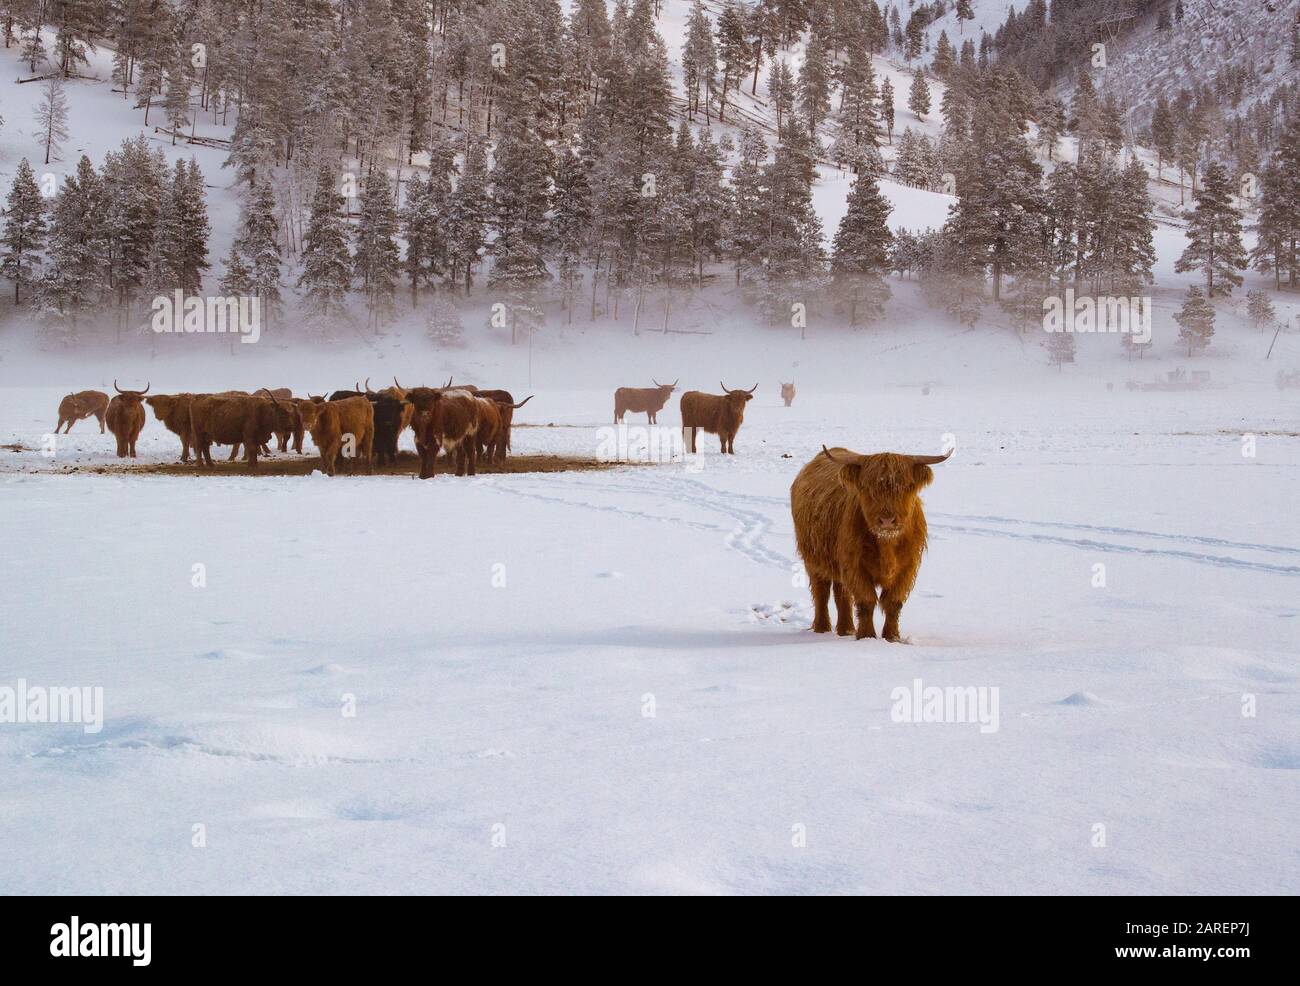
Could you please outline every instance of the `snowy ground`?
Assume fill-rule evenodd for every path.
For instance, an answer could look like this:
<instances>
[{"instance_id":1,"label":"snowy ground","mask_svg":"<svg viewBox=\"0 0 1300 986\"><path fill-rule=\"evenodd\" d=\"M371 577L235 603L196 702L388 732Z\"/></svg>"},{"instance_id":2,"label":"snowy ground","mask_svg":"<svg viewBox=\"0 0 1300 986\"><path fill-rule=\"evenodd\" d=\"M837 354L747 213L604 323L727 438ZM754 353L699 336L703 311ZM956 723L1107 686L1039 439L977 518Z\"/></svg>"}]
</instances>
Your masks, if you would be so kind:
<instances>
[{"instance_id":1,"label":"snowy ground","mask_svg":"<svg viewBox=\"0 0 1300 986\"><path fill-rule=\"evenodd\" d=\"M111 438L81 422L50 463L34 453L0 452L0 536L7 547L0 590L0 683L104 687L105 725L1 725L3 892L878 892L1289 893L1300 885L1294 830L1300 781L1300 525L1293 509L1300 454L1293 395L1272 390L1155 394L1062 385L1060 393L903 387L802 393L787 410L765 382L727 461L708 438L698 461L588 473L450 478L175 478L13 473L111 459ZM793 474L825 441L864 450L937 451L949 433L958 447L926 496L932 547L901 623L909 645L812 636L807 591L799 585L786 495ZM541 391L531 422L562 417L571 427L520 429L518 449L595 453L608 395L594 391ZM893 722L891 692L919 678L927 685L998 688L999 725ZM0 389L1 440L38 447L56 391ZM172 459L177 444L151 417L140 447L144 458ZM1242 457L1242 433L1257 434L1257 456ZM194 564L206 566L206 588L191 586Z\"/></svg>"}]
</instances>

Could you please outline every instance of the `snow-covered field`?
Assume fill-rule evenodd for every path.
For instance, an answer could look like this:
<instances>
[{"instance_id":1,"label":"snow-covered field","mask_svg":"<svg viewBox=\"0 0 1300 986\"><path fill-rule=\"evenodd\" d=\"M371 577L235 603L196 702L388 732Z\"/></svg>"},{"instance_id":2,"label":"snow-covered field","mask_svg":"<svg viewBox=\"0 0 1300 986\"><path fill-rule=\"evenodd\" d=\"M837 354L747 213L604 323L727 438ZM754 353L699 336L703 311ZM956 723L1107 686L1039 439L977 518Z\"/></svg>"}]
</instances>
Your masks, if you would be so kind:
<instances>
[{"instance_id":1,"label":"snow-covered field","mask_svg":"<svg viewBox=\"0 0 1300 986\"><path fill-rule=\"evenodd\" d=\"M48 475L61 464L112 462L110 438L82 421L55 454L0 452L1 620L0 685L102 686L104 728L33 723L0 727L0 842L12 848L0 885L5 893L542 892L1289 893L1300 884L1293 823L1300 809L1300 526L1294 511L1300 456L1293 396L1269 389L1151 394L1084 384L1022 390L873 385L822 392L807 384L789 410L764 381L730 458L705 439L697 461L581 473L433 479ZM791 477L823 442L868 450L938 451L949 434L958 448L926 495L932 546L902 620L905 645L812 635L807 590L800 586L787 499ZM523 420L569 427L519 429L516 450L595 454L609 413L607 393L542 389ZM893 691L934 685L997 689L996 725L895 722ZM43 387L0 390L3 441L38 447L60 393ZM140 447L144 459L172 460L177 441L151 418ZM1257 435L1256 456L1242 456L1243 432Z\"/></svg>"}]
</instances>

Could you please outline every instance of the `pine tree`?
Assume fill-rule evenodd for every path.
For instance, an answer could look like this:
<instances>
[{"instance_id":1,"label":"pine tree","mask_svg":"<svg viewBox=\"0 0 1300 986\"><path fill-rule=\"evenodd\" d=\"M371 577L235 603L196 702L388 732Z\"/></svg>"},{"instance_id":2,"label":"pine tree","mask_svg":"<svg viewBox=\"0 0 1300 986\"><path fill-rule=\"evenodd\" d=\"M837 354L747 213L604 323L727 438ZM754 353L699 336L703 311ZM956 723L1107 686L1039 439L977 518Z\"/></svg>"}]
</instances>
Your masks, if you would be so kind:
<instances>
[{"instance_id":1,"label":"pine tree","mask_svg":"<svg viewBox=\"0 0 1300 986\"><path fill-rule=\"evenodd\" d=\"M1261 175L1260 209L1257 227L1257 244L1250 256L1257 270L1275 273L1275 287L1281 288L1283 271L1288 272L1289 287L1300 285L1300 250L1296 249L1300 241L1300 123L1292 123L1279 137L1274 161Z\"/></svg>"},{"instance_id":2,"label":"pine tree","mask_svg":"<svg viewBox=\"0 0 1300 986\"><path fill-rule=\"evenodd\" d=\"M760 249L763 267L763 295L761 307L771 321L778 322L790 316L794 302L808 304L820 287L824 257L821 222L812 205L811 186L815 171L812 165L811 138L801 127L792 124L786 140L777 146L772 162L762 169L761 187L763 193L762 212L765 226Z\"/></svg>"},{"instance_id":3,"label":"pine tree","mask_svg":"<svg viewBox=\"0 0 1300 986\"><path fill-rule=\"evenodd\" d=\"M765 231L765 203L762 170L768 151L761 133L753 127L746 127L742 132L738 150L738 159L730 174L735 206L727 234L727 241L735 262L736 284L754 278L761 269L762 259L762 244Z\"/></svg>"},{"instance_id":4,"label":"pine tree","mask_svg":"<svg viewBox=\"0 0 1300 986\"><path fill-rule=\"evenodd\" d=\"M1155 223L1150 217L1153 207L1148 188L1149 175L1140 160L1134 156L1118 177L1115 213L1110 255L1109 274L1112 290L1131 291L1152 282L1156 255L1154 243Z\"/></svg>"},{"instance_id":5,"label":"pine tree","mask_svg":"<svg viewBox=\"0 0 1300 986\"><path fill-rule=\"evenodd\" d=\"M895 117L894 96L894 90L890 79L887 76L883 78L880 91L881 118L887 130L888 140L892 146L892 135Z\"/></svg>"},{"instance_id":6,"label":"pine tree","mask_svg":"<svg viewBox=\"0 0 1300 986\"><path fill-rule=\"evenodd\" d=\"M987 268L992 275L993 299L1000 299L1003 276L1021 271L1041 236L1041 218L1047 206L1040 186L1041 170L1028 144L1002 106L986 101L977 103L970 144L958 176L958 202L952 208L946 229L967 255L973 268Z\"/></svg>"},{"instance_id":7,"label":"pine tree","mask_svg":"<svg viewBox=\"0 0 1300 986\"><path fill-rule=\"evenodd\" d=\"M236 244L232 243L231 249L223 262L225 270L219 282L219 289L224 298L239 298L250 297L254 294L252 272L244 260Z\"/></svg>"},{"instance_id":8,"label":"pine tree","mask_svg":"<svg viewBox=\"0 0 1300 986\"><path fill-rule=\"evenodd\" d=\"M1061 331L1049 334L1047 344L1049 363L1061 369L1066 364L1075 363L1076 351L1076 345L1073 333Z\"/></svg>"},{"instance_id":9,"label":"pine tree","mask_svg":"<svg viewBox=\"0 0 1300 986\"><path fill-rule=\"evenodd\" d=\"M824 39L815 25L807 43L804 62L800 69L798 79L798 101L804 124L810 134L815 135L829 109L829 101L831 76L829 60Z\"/></svg>"},{"instance_id":10,"label":"pine tree","mask_svg":"<svg viewBox=\"0 0 1300 986\"><path fill-rule=\"evenodd\" d=\"M45 206L29 162L23 157L17 168L14 181L6 200L4 231L0 236L0 274L13 281L15 305L21 301L21 289L31 284L39 272L41 260L40 253L44 249L47 230Z\"/></svg>"},{"instance_id":11,"label":"pine tree","mask_svg":"<svg viewBox=\"0 0 1300 986\"><path fill-rule=\"evenodd\" d=\"M1038 115L1038 145L1046 150L1049 162L1054 160L1054 151L1066 128L1065 109L1059 98L1049 92L1044 97L1040 105Z\"/></svg>"},{"instance_id":12,"label":"pine tree","mask_svg":"<svg viewBox=\"0 0 1300 986\"><path fill-rule=\"evenodd\" d=\"M105 199L108 279L117 296L123 321L129 321L131 306L144 283L169 181L169 170L160 148L151 149L145 137L141 135L123 142L118 152L108 154L101 173Z\"/></svg>"},{"instance_id":13,"label":"pine tree","mask_svg":"<svg viewBox=\"0 0 1300 986\"><path fill-rule=\"evenodd\" d=\"M719 121L724 120L729 88L734 83L739 91L742 77L746 74L751 54L747 34L745 13L740 4L734 0L728 0L718 17L716 55L724 63L719 100Z\"/></svg>"},{"instance_id":14,"label":"pine tree","mask_svg":"<svg viewBox=\"0 0 1300 986\"><path fill-rule=\"evenodd\" d=\"M796 94L796 85L787 63L779 58L774 58L769 73L767 84L769 100L776 117L776 127L778 141L783 131L783 123L794 105Z\"/></svg>"},{"instance_id":15,"label":"pine tree","mask_svg":"<svg viewBox=\"0 0 1300 986\"><path fill-rule=\"evenodd\" d=\"M943 81L949 81L957 63L957 55L951 44L945 31L941 30L934 56L931 63L931 69L934 75Z\"/></svg>"},{"instance_id":16,"label":"pine tree","mask_svg":"<svg viewBox=\"0 0 1300 986\"><path fill-rule=\"evenodd\" d=\"M904 59L909 62L920 57L924 38L923 33L923 25L918 11L914 11L908 21L904 36Z\"/></svg>"},{"instance_id":17,"label":"pine tree","mask_svg":"<svg viewBox=\"0 0 1300 986\"><path fill-rule=\"evenodd\" d=\"M1175 265L1175 270L1180 273L1195 270L1205 272L1207 296L1230 295L1233 287L1242 285L1243 278L1236 272L1247 268L1247 257L1241 238L1241 213L1232 204L1232 186L1226 168L1216 160L1207 168L1200 188L1195 195L1196 205L1190 218L1187 233L1189 243Z\"/></svg>"},{"instance_id":18,"label":"pine tree","mask_svg":"<svg viewBox=\"0 0 1300 986\"><path fill-rule=\"evenodd\" d=\"M1261 289L1252 289L1247 294L1247 315L1258 329L1270 325L1276 320L1276 311L1267 292Z\"/></svg>"},{"instance_id":19,"label":"pine tree","mask_svg":"<svg viewBox=\"0 0 1300 986\"><path fill-rule=\"evenodd\" d=\"M348 250L346 231L340 215L344 199L335 189L335 175L328 166L322 166L318 176L307 230L303 237L301 274L297 285L306 289L308 306L317 315L326 316L341 312L352 283L352 260Z\"/></svg>"},{"instance_id":20,"label":"pine tree","mask_svg":"<svg viewBox=\"0 0 1300 986\"><path fill-rule=\"evenodd\" d=\"M449 273L452 280L456 279L458 272L463 272L464 287L468 295L472 285L472 273L486 244L488 215L486 151L481 141L470 139L464 154L460 178L449 202L447 224Z\"/></svg>"},{"instance_id":21,"label":"pine tree","mask_svg":"<svg viewBox=\"0 0 1300 986\"><path fill-rule=\"evenodd\" d=\"M209 268L207 257L207 243L210 230L203 187L203 178L196 159L191 158L188 167L182 159L176 162L172 183L172 211L171 246L178 281L177 286L187 294L201 294L203 271Z\"/></svg>"},{"instance_id":22,"label":"pine tree","mask_svg":"<svg viewBox=\"0 0 1300 986\"><path fill-rule=\"evenodd\" d=\"M1168 103L1163 94L1158 97L1153 114L1151 126L1152 143L1157 155L1157 179L1161 178L1163 165L1175 160L1177 132L1175 122Z\"/></svg>"},{"instance_id":23,"label":"pine tree","mask_svg":"<svg viewBox=\"0 0 1300 986\"><path fill-rule=\"evenodd\" d=\"M504 291L508 299L513 343L517 342L522 328L532 329L541 322L542 314L538 293L541 285L551 277L545 261L545 248L551 233L547 217L550 205L550 151L520 114L507 116L503 122L491 173L492 199L491 224L496 234L491 248L493 263L488 279L489 287Z\"/></svg>"},{"instance_id":24,"label":"pine tree","mask_svg":"<svg viewBox=\"0 0 1300 986\"><path fill-rule=\"evenodd\" d=\"M68 138L68 108L63 79L56 75L47 80L43 88L41 100L36 109L36 134L45 151L44 164L50 164L52 158L56 161L61 160L62 143Z\"/></svg>"},{"instance_id":25,"label":"pine tree","mask_svg":"<svg viewBox=\"0 0 1300 986\"><path fill-rule=\"evenodd\" d=\"M382 321L394 313L395 282L401 266L399 250L395 238L400 227L389 178L383 168L374 168L368 174L362 188L360 217L355 230L354 270L365 292L372 326L377 333Z\"/></svg>"},{"instance_id":26,"label":"pine tree","mask_svg":"<svg viewBox=\"0 0 1300 986\"><path fill-rule=\"evenodd\" d=\"M80 159L75 173L66 177L55 200L50 225L46 261L36 294L36 305L47 317L66 326L70 337L75 339L78 317L98 300L105 286L103 255L105 237L103 195L101 182L88 157L83 155Z\"/></svg>"},{"instance_id":27,"label":"pine tree","mask_svg":"<svg viewBox=\"0 0 1300 986\"><path fill-rule=\"evenodd\" d=\"M407 242L403 266L410 281L412 306L418 304L420 284L431 285L435 277L444 273L447 251L443 232L444 214L436 207L431 180L424 180L416 173L407 180L406 202L401 214L403 239Z\"/></svg>"},{"instance_id":28,"label":"pine tree","mask_svg":"<svg viewBox=\"0 0 1300 986\"><path fill-rule=\"evenodd\" d=\"M687 96L687 113L690 118L701 109L701 95L706 123L710 117L709 101L716 77L717 53L714 43L712 25L701 0L695 0L688 19L686 43L682 51L682 65Z\"/></svg>"},{"instance_id":29,"label":"pine tree","mask_svg":"<svg viewBox=\"0 0 1300 986\"><path fill-rule=\"evenodd\" d=\"M882 317L890 293L883 276L890 268L890 252L892 237L886 223L891 207L880 193L874 172L867 171L860 174L847 196L847 210L840 223L833 241L831 259L831 271L836 294L848 309L850 326L855 326L861 311L869 320Z\"/></svg>"},{"instance_id":30,"label":"pine tree","mask_svg":"<svg viewBox=\"0 0 1300 986\"><path fill-rule=\"evenodd\" d=\"M426 332L431 342L440 348L457 348L464 345L464 335L463 322L458 308L449 298L442 296L435 296L429 306L429 312L426 322Z\"/></svg>"},{"instance_id":31,"label":"pine tree","mask_svg":"<svg viewBox=\"0 0 1300 986\"><path fill-rule=\"evenodd\" d=\"M964 34L964 21L975 19L970 0L956 0L956 15L958 20L960 32Z\"/></svg>"},{"instance_id":32,"label":"pine tree","mask_svg":"<svg viewBox=\"0 0 1300 986\"><path fill-rule=\"evenodd\" d=\"M1186 344L1189 357L1207 346L1214 332L1215 310L1198 287L1194 285L1189 287L1187 296L1181 310L1173 317L1180 326L1180 339Z\"/></svg>"},{"instance_id":33,"label":"pine tree","mask_svg":"<svg viewBox=\"0 0 1300 986\"><path fill-rule=\"evenodd\" d=\"M181 53L177 52L172 65L166 76L166 87L164 101L164 113L172 132L172 145L175 146L177 135L190 121L190 102L191 82L188 65Z\"/></svg>"},{"instance_id":34,"label":"pine tree","mask_svg":"<svg viewBox=\"0 0 1300 986\"><path fill-rule=\"evenodd\" d=\"M558 155L553 198L557 273L562 292L568 322L572 324L575 305L575 297L583 278L582 265L593 216L590 188L584 163L572 149L566 149Z\"/></svg>"},{"instance_id":35,"label":"pine tree","mask_svg":"<svg viewBox=\"0 0 1300 986\"><path fill-rule=\"evenodd\" d=\"M261 314L270 326L277 321L282 310L281 281L282 260L279 244L279 223L275 214L275 197L269 181L263 179L245 203L235 247L248 265L249 293L259 299ZM225 292L232 295L240 292Z\"/></svg>"},{"instance_id":36,"label":"pine tree","mask_svg":"<svg viewBox=\"0 0 1300 986\"><path fill-rule=\"evenodd\" d=\"M922 70L918 68L915 72L909 93L908 108L920 119L924 119L925 115L929 113L931 106L931 99L929 89Z\"/></svg>"}]
</instances>

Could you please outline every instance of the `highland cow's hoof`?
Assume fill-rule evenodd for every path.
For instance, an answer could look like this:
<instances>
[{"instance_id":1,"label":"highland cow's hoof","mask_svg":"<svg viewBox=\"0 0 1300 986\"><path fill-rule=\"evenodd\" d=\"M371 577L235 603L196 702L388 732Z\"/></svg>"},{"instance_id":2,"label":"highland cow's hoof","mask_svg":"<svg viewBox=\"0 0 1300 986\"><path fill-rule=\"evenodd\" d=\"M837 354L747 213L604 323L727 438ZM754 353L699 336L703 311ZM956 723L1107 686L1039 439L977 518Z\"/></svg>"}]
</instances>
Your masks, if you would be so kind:
<instances>
[{"instance_id":1,"label":"highland cow's hoof","mask_svg":"<svg viewBox=\"0 0 1300 986\"><path fill-rule=\"evenodd\" d=\"M865 628L859 628L855 635L855 640L860 640L868 638L874 639L877 636L873 627L867 627Z\"/></svg>"},{"instance_id":2,"label":"highland cow's hoof","mask_svg":"<svg viewBox=\"0 0 1300 986\"><path fill-rule=\"evenodd\" d=\"M847 626L836 626L836 635L844 637L855 635L855 628L851 625Z\"/></svg>"},{"instance_id":3,"label":"highland cow's hoof","mask_svg":"<svg viewBox=\"0 0 1300 986\"><path fill-rule=\"evenodd\" d=\"M828 618L825 620L815 620L811 627L814 633L828 633L831 629L831 625Z\"/></svg>"}]
</instances>

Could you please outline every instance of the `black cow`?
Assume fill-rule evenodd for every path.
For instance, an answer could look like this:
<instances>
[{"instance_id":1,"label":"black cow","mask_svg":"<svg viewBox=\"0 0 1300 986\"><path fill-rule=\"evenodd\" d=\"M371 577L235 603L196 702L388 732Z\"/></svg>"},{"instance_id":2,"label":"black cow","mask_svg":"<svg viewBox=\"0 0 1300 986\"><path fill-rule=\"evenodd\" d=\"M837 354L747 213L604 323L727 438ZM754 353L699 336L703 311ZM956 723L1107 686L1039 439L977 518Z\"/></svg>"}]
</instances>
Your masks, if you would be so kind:
<instances>
[{"instance_id":1,"label":"black cow","mask_svg":"<svg viewBox=\"0 0 1300 986\"><path fill-rule=\"evenodd\" d=\"M342 390L336 391L329 395L329 402L360 396L367 398L371 402L374 413L374 434L373 453L376 462L394 464L397 458L398 439L402 428L402 410L403 402L386 393L371 391L366 380L366 389Z\"/></svg>"}]
</instances>

